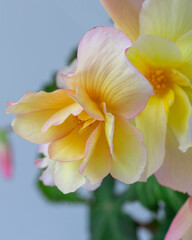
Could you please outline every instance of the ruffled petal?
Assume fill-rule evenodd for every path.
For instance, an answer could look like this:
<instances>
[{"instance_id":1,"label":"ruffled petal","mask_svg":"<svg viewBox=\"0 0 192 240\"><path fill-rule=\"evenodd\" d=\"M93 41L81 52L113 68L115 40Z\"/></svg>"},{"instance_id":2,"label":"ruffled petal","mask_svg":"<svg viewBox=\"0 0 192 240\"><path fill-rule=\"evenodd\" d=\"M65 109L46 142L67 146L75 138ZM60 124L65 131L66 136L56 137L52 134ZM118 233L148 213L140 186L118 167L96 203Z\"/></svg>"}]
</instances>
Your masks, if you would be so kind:
<instances>
[{"instance_id":1,"label":"ruffled petal","mask_svg":"<svg viewBox=\"0 0 192 240\"><path fill-rule=\"evenodd\" d=\"M185 203L179 211L173 221L166 235L165 240L176 240L181 239L181 238L186 240L188 239L190 240L191 238L183 238L184 236L192 226L192 197L190 197ZM187 236L189 237L189 235ZM190 236L192 237L192 235Z\"/></svg>"},{"instance_id":2,"label":"ruffled petal","mask_svg":"<svg viewBox=\"0 0 192 240\"><path fill-rule=\"evenodd\" d=\"M35 92L27 92L24 96L24 97L20 99L17 103L8 102L8 106L6 112L14 114L25 113L32 111L45 110L45 109L49 110L53 109L57 110L65 107L74 103L74 100L68 96L69 93L73 93L75 92L71 90L67 90L62 89L49 93L42 91L37 93Z\"/></svg>"},{"instance_id":3,"label":"ruffled petal","mask_svg":"<svg viewBox=\"0 0 192 240\"><path fill-rule=\"evenodd\" d=\"M75 116L76 116L82 112L83 110L83 108L78 103L74 103L70 105L69 105L62 109L57 112L46 121L41 130L42 132L46 132L51 126L56 126L62 124L69 116L71 114Z\"/></svg>"},{"instance_id":4,"label":"ruffled petal","mask_svg":"<svg viewBox=\"0 0 192 240\"><path fill-rule=\"evenodd\" d=\"M57 187L65 194L76 191L78 188L84 185L86 181L85 177L80 174L78 170L81 163L82 163L81 159L80 161L68 162L56 162L53 175L54 182Z\"/></svg>"},{"instance_id":5,"label":"ruffled petal","mask_svg":"<svg viewBox=\"0 0 192 240\"><path fill-rule=\"evenodd\" d=\"M55 110L44 110L40 111L37 111L21 114L15 117L12 123L13 130L14 130L16 134L25 139L33 143L40 144L48 143L56 140L67 135L68 134L75 128L76 124L74 117L72 115L68 117L64 123L58 126L53 126L49 128L46 132L42 132L41 130L46 121L55 113Z\"/></svg>"},{"instance_id":6,"label":"ruffled petal","mask_svg":"<svg viewBox=\"0 0 192 240\"><path fill-rule=\"evenodd\" d=\"M184 91L183 89L178 86L174 86L174 90L175 96L174 102L170 108L169 111L168 122L174 134L179 142L180 146L179 147L181 151L185 152L191 145L191 143L189 143L187 138L188 132L192 128L189 128L189 119L191 115L192 111L192 109L191 104L187 95Z\"/></svg>"},{"instance_id":7,"label":"ruffled petal","mask_svg":"<svg viewBox=\"0 0 192 240\"><path fill-rule=\"evenodd\" d=\"M134 41L138 37L139 33L139 16L143 2L145 0L100 0L103 5L113 20L117 28L121 29L124 33L125 33Z\"/></svg>"},{"instance_id":8,"label":"ruffled petal","mask_svg":"<svg viewBox=\"0 0 192 240\"><path fill-rule=\"evenodd\" d=\"M86 143L90 135L93 131L96 126L94 125L89 127L84 131L79 132L80 128L76 127L72 132L65 137L54 142L50 143L48 152L51 159L59 161L74 161L79 160L85 157L85 151Z\"/></svg>"},{"instance_id":9,"label":"ruffled petal","mask_svg":"<svg viewBox=\"0 0 192 240\"><path fill-rule=\"evenodd\" d=\"M140 113L136 119L136 126L140 129L143 134L144 138L144 143L147 149L148 158L144 173L143 172L142 176L141 180L145 180L155 172L162 164L164 159L165 153L165 141L166 133L167 119L164 102L163 99L156 97L158 96L154 96L150 98L150 99L147 106L142 113Z\"/></svg>"},{"instance_id":10,"label":"ruffled petal","mask_svg":"<svg viewBox=\"0 0 192 240\"><path fill-rule=\"evenodd\" d=\"M131 46L131 42L125 34L119 30L111 27L100 27L90 30L82 39L78 48L78 64L76 72L74 74L64 77L68 88L76 90L77 86L79 92L82 88L83 95L87 94L92 101L100 108L100 103L105 102L109 113L121 115L127 118L131 118L137 115L141 111L143 110L149 98L149 96L153 94L153 88L140 72L129 62L125 54L125 50ZM83 100L83 106L87 112L91 115L90 106L90 101ZM78 101L81 105L79 98ZM75 98L76 102L77 98Z\"/></svg>"},{"instance_id":11,"label":"ruffled petal","mask_svg":"<svg viewBox=\"0 0 192 240\"><path fill-rule=\"evenodd\" d=\"M168 127L166 142L166 154L164 162L160 169L155 173L156 177L160 184L171 188L178 191L190 193L188 194L192 195L192 186L191 184L192 180L192 176L191 172L192 166L191 155L192 157L192 149L190 148L184 153L179 150L177 141L170 129Z\"/></svg>"},{"instance_id":12,"label":"ruffled petal","mask_svg":"<svg viewBox=\"0 0 192 240\"><path fill-rule=\"evenodd\" d=\"M191 16L192 8L192 4L191 0L145 0L141 11L140 18L140 35L149 34L162 37L170 40L174 42L180 37L184 34L192 29L192 20Z\"/></svg>"},{"instance_id":13,"label":"ruffled petal","mask_svg":"<svg viewBox=\"0 0 192 240\"><path fill-rule=\"evenodd\" d=\"M113 151L116 161L112 161L112 166L111 175L115 178L123 182L128 184L132 183L136 181L140 178L141 174L143 171L146 163L147 157L147 153L145 148L143 144L143 137L140 131L133 126L130 122L124 119L119 117L115 117L114 133L113 140Z\"/></svg>"}]
</instances>

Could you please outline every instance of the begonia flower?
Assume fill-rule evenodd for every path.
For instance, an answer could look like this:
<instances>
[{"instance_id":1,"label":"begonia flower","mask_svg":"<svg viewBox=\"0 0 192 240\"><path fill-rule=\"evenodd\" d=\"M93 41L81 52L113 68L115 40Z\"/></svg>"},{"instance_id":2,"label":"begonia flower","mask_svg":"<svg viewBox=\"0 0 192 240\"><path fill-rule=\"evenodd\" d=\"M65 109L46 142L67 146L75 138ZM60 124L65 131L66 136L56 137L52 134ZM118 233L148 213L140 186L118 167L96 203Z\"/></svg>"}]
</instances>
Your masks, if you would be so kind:
<instances>
[{"instance_id":1,"label":"begonia flower","mask_svg":"<svg viewBox=\"0 0 192 240\"><path fill-rule=\"evenodd\" d=\"M27 92L23 98L17 103L10 103L7 109L7 113L11 113L18 114L12 124L14 130L18 135L27 140L37 144L44 144L49 143L48 152L49 158L55 161L53 173L53 181L58 188L65 193L74 191L85 184L87 180L92 185L98 184L104 177L110 173L114 178L126 183L133 183L139 179L146 164L147 154L144 146L142 142L143 138L141 132L135 128L129 120L134 117L143 110L147 103L149 98L153 93L153 89L149 83L141 73L130 63L125 54L126 49L131 46L131 42L127 36L119 30L111 27L100 27L90 30L82 39L78 48L78 61L77 68L74 74L69 74L62 77L68 89L60 89L51 93L41 92L37 93L33 92Z\"/></svg>"},{"instance_id":2,"label":"begonia flower","mask_svg":"<svg viewBox=\"0 0 192 240\"><path fill-rule=\"evenodd\" d=\"M191 240L192 238L192 197L190 197L181 208L174 219L168 231L164 240Z\"/></svg>"},{"instance_id":3,"label":"begonia flower","mask_svg":"<svg viewBox=\"0 0 192 240\"><path fill-rule=\"evenodd\" d=\"M9 142L7 136L7 132L4 130L0 130L0 168L2 173L5 178L10 178L12 175L12 161L11 150Z\"/></svg>"},{"instance_id":4,"label":"begonia flower","mask_svg":"<svg viewBox=\"0 0 192 240\"><path fill-rule=\"evenodd\" d=\"M115 25L131 37L134 42L132 46L127 52L127 57L148 80L154 88L155 95L150 97L149 101L145 109L136 119L136 125L142 132L144 136L144 142L147 148L148 156L147 164L141 180L145 180L159 169L156 175L159 182L164 185L174 189L192 194L192 175L190 170L192 169L192 148L191 150L192 142L191 130L192 122L191 118L192 100L191 82L192 80L192 20L191 16L192 8L192 0L147 0L143 1L139 0L101 0L101 1L111 16L115 23Z\"/></svg>"}]
</instances>

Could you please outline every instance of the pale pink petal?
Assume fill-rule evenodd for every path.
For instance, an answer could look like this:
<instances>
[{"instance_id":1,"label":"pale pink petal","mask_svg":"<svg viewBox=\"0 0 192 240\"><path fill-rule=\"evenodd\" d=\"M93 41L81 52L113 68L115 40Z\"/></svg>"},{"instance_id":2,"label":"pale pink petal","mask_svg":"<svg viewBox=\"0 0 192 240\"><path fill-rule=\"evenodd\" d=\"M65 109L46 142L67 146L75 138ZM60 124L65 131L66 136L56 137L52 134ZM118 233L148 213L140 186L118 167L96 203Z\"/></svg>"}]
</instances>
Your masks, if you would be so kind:
<instances>
[{"instance_id":1,"label":"pale pink petal","mask_svg":"<svg viewBox=\"0 0 192 240\"><path fill-rule=\"evenodd\" d=\"M44 185L51 186L55 186L55 184L53 178L53 173L55 165L55 161L49 159L48 161L48 165L46 169L44 170L39 179L40 180L42 181Z\"/></svg>"},{"instance_id":2,"label":"pale pink petal","mask_svg":"<svg viewBox=\"0 0 192 240\"><path fill-rule=\"evenodd\" d=\"M155 174L156 177L160 184L171 188L175 190L183 192L192 195L192 176L191 172L192 166L192 148L189 148L186 153L181 152L178 148L178 143L176 139L169 128L168 128L166 140L166 153L163 165L161 167Z\"/></svg>"},{"instance_id":3,"label":"pale pink petal","mask_svg":"<svg viewBox=\"0 0 192 240\"><path fill-rule=\"evenodd\" d=\"M115 23L116 27L119 28L129 36L132 40L136 40L139 34L139 16L143 2L145 0L100 0L103 5Z\"/></svg>"},{"instance_id":4,"label":"pale pink petal","mask_svg":"<svg viewBox=\"0 0 192 240\"><path fill-rule=\"evenodd\" d=\"M74 73L76 69L77 65L77 59L76 59L74 60L73 60L71 64L62 68L57 74L56 79L56 83L58 88L65 89L66 87L65 83L64 85L63 75L69 74L70 73Z\"/></svg>"},{"instance_id":5,"label":"pale pink petal","mask_svg":"<svg viewBox=\"0 0 192 240\"><path fill-rule=\"evenodd\" d=\"M192 210L191 212L192 204L192 197L190 197L185 203L179 211L173 221L171 225L165 238L165 240L178 240L182 238L192 226Z\"/></svg>"}]
</instances>

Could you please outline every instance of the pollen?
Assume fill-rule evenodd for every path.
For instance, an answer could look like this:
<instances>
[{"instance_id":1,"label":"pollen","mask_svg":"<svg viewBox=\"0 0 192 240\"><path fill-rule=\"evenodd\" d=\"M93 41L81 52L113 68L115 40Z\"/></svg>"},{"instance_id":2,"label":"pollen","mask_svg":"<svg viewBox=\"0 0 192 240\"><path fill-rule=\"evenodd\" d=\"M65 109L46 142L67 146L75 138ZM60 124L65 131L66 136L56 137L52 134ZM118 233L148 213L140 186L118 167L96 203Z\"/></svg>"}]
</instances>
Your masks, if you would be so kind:
<instances>
[{"instance_id":1,"label":"pollen","mask_svg":"<svg viewBox=\"0 0 192 240\"><path fill-rule=\"evenodd\" d=\"M169 88L169 75L166 71L157 69L155 70L150 70L145 76L151 84L153 86L155 94L157 94L161 95L165 93L166 93Z\"/></svg>"}]
</instances>

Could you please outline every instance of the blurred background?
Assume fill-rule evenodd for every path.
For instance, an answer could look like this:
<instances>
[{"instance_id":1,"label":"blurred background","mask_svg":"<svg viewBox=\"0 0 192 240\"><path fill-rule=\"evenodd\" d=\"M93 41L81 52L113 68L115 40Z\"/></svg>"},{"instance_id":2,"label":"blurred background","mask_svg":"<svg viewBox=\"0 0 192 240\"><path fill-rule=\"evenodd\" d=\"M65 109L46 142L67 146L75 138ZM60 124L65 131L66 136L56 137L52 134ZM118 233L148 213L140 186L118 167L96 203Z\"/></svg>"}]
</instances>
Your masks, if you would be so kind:
<instances>
[{"instance_id":1,"label":"blurred background","mask_svg":"<svg viewBox=\"0 0 192 240\"><path fill-rule=\"evenodd\" d=\"M7 101L18 101L24 94L27 90L38 91L50 80L53 73L59 70L66 64L69 57L83 35L90 29L96 26L112 25L108 16L98 0L76 0L68 1L58 0L54 1L48 0L0 0L0 67L0 127L10 124L14 115L5 115L4 110L5 110ZM11 134L11 140L13 149L14 161L14 176L8 182L1 177L0 182L0 239L8 240L17 239L15 240L54 239L59 240L63 239L70 240L88 240L89 234L87 214L88 210L85 205L54 203L48 202L38 189L36 184L38 171L34 166L34 161L37 156L37 146L28 142L23 140L14 134Z\"/></svg>"}]
</instances>

